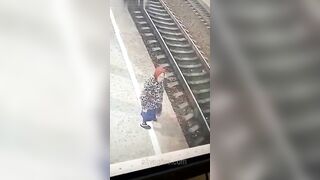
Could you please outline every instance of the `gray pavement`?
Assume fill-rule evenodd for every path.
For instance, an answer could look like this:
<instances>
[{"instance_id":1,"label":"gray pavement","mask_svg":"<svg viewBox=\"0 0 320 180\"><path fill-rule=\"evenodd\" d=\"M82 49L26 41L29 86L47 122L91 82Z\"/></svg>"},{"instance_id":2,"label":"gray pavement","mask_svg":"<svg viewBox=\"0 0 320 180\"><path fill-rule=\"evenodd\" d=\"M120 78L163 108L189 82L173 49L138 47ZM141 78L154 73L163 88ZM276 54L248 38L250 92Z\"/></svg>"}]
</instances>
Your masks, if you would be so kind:
<instances>
[{"instance_id":1,"label":"gray pavement","mask_svg":"<svg viewBox=\"0 0 320 180\"><path fill-rule=\"evenodd\" d=\"M110 40L110 51L111 55L110 60L110 128L110 153L111 163L124 161L153 155L154 153L152 145L147 131L143 129L139 126L140 118L139 114L140 110L139 106L131 80L118 43L113 34Z\"/></svg>"}]
</instances>

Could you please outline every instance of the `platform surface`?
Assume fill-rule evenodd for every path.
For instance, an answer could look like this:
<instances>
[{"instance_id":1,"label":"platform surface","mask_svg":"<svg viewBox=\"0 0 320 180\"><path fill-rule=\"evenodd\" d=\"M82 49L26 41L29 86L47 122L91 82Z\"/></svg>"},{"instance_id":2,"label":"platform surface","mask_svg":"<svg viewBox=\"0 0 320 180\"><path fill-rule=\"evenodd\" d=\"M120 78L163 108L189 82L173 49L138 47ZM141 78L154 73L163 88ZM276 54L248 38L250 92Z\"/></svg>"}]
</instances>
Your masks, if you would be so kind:
<instances>
[{"instance_id":1,"label":"platform surface","mask_svg":"<svg viewBox=\"0 0 320 180\"><path fill-rule=\"evenodd\" d=\"M163 112L156 122L150 122L152 126L152 130L147 130L140 127L139 124L142 120L140 114L140 103L135 88L136 85L141 92L145 80L153 75L154 67L146 48L138 31L128 12L119 6L111 8L111 9L113 13L115 22L119 32L112 31L110 46L111 51L110 64L110 143L110 153L111 163L116 163L165 153L188 148L186 141L166 93L164 94L163 107ZM123 44L128 56L127 60L121 49L121 42ZM119 33L122 42L116 37L116 33ZM133 74L128 73L131 67ZM128 68L128 60L131 65Z\"/></svg>"}]
</instances>

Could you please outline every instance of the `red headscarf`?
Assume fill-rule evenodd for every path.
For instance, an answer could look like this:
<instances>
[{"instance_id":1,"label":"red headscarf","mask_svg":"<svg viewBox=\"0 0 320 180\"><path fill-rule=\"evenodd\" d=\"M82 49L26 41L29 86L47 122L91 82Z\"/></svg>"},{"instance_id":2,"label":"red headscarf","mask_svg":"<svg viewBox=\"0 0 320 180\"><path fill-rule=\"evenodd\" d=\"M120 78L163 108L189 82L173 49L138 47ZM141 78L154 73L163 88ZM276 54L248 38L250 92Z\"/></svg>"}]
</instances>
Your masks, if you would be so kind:
<instances>
[{"instance_id":1,"label":"red headscarf","mask_svg":"<svg viewBox=\"0 0 320 180\"><path fill-rule=\"evenodd\" d=\"M154 76L156 80L161 73L165 73L166 71L163 67L159 66L155 69Z\"/></svg>"}]
</instances>

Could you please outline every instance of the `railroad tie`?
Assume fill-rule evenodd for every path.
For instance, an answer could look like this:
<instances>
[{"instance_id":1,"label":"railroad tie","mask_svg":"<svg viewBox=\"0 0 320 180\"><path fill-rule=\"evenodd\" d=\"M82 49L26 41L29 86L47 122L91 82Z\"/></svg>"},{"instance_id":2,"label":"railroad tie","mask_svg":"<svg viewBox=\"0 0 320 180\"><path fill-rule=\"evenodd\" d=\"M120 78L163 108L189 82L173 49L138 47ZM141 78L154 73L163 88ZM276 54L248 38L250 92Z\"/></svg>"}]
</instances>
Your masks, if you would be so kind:
<instances>
[{"instance_id":1,"label":"railroad tie","mask_svg":"<svg viewBox=\"0 0 320 180\"><path fill-rule=\"evenodd\" d=\"M187 130L191 133L193 133L197 131L198 129L199 131L200 126L197 124L194 125L190 128Z\"/></svg>"},{"instance_id":2,"label":"railroad tie","mask_svg":"<svg viewBox=\"0 0 320 180\"><path fill-rule=\"evenodd\" d=\"M160 47L154 47L150 49L154 52L157 51L159 51L162 49Z\"/></svg>"},{"instance_id":3,"label":"railroad tie","mask_svg":"<svg viewBox=\"0 0 320 180\"><path fill-rule=\"evenodd\" d=\"M193 118L194 114L192 113L188 113L187 115L183 116L184 120L187 121L188 121Z\"/></svg>"},{"instance_id":4,"label":"railroad tie","mask_svg":"<svg viewBox=\"0 0 320 180\"><path fill-rule=\"evenodd\" d=\"M175 35L179 36L184 35L182 33L178 32L172 32L160 29L159 28L159 32L164 34Z\"/></svg>"},{"instance_id":5,"label":"railroad tie","mask_svg":"<svg viewBox=\"0 0 320 180\"><path fill-rule=\"evenodd\" d=\"M153 36L154 36L153 33L144 33L144 35L148 37Z\"/></svg>"},{"instance_id":6,"label":"railroad tie","mask_svg":"<svg viewBox=\"0 0 320 180\"><path fill-rule=\"evenodd\" d=\"M210 102L210 98L204 98L206 99L202 99L198 100L199 105L200 104L204 104Z\"/></svg>"},{"instance_id":7,"label":"railroad tie","mask_svg":"<svg viewBox=\"0 0 320 180\"><path fill-rule=\"evenodd\" d=\"M147 22L145 21L139 21L138 24L143 25L143 24L147 24Z\"/></svg>"},{"instance_id":8,"label":"railroad tie","mask_svg":"<svg viewBox=\"0 0 320 180\"><path fill-rule=\"evenodd\" d=\"M148 9L149 10L154 12L165 13L166 13L166 10L164 9L157 9L149 6Z\"/></svg>"},{"instance_id":9,"label":"railroad tie","mask_svg":"<svg viewBox=\"0 0 320 180\"><path fill-rule=\"evenodd\" d=\"M163 67L167 67L171 66L167 63L162 63L164 64L160 64L162 68Z\"/></svg>"},{"instance_id":10,"label":"railroad tie","mask_svg":"<svg viewBox=\"0 0 320 180\"><path fill-rule=\"evenodd\" d=\"M186 41L186 39L184 38L177 38L166 36L163 35L163 38L168 40L177 41Z\"/></svg>"},{"instance_id":11,"label":"railroad tie","mask_svg":"<svg viewBox=\"0 0 320 180\"><path fill-rule=\"evenodd\" d=\"M179 67L184 68L198 68L202 66L202 64L200 63L196 64L182 64L178 65Z\"/></svg>"},{"instance_id":12,"label":"railroad tie","mask_svg":"<svg viewBox=\"0 0 320 180\"><path fill-rule=\"evenodd\" d=\"M183 75L188 77L201 76L205 75L208 73L205 71L201 71L203 72L184 72Z\"/></svg>"},{"instance_id":13,"label":"railroad tie","mask_svg":"<svg viewBox=\"0 0 320 180\"><path fill-rule=\"evenodd\" d=\"M176 98L177 98L183 95L183 92L180 91L175 93L172 95Z\"/></svg>"},{"instance_id":14,"label":"railroad tie","mask_svg":"<svg viewBox=\"0 0 320 180\"><path fill-rule=\"evenodd\" d=\"M157 43L157 40L147 40L148 45L149 44L152 44Z\"/></svg>"},{"instance_id":15,"label":"railroad tie","mask_svg":"<svg viewBox=\"0 0 320 180\"><path fill-rule=\"evenodd\" d=\"M141 27L141 30L150 30L150 27L144 26L145 27Z\"/></svg>"},{"instance_id":16,"label":"railroad tie","mask_svg":"<svg viewBox=\"0 0 320 180\"><path fill-rule=\"evenodd\" d=\"M168 46L177 47L183 48L190 47L192 46L188 43L174 43L168 42L166 43Z\"/></svg>"},{"instance_id":17,"label":"railroad tie","mask_svg":"<svg viewBox=\"0 0 320 180\"><path fill-rule=\"evenodd\" d=\"M167 72L166 75L168 77L174 76L174 73L172 72Z\"/></svg>"},{"instance_id":18,"label":"railroad tie","mask_svg":"<svg viewBox=\"0 0 320 180\"><path fill-rule=\"evenodd\" d=\"M187 54L194 53L194 50L190 49L192 50L178 50L171 48L170 51L174 53Z\"/></svg>"},{"instance_id":19,"label":"railroad tie","mask_svg":"<svg viewBox=\"0 0 320 180\"><path fill-rule=\"evenodd\" d=\"M179 109L183 109L187 107L188 107L189 103L188 105L188 102L183 102L185 103L182 103L178 105Z\"/></svg>"},{"instance_id":20,"label":"railroad tie","mask_svg":"<svg viewBox=\"0 0 320 180\"><path fill-rule=\"evenodd\" d=\"M138 19L143 19L144 17L140 15L138 16L134 16Z\"/></svg>"},{"instance_id":21,"label":"railroad tie","mask_svg":"<svg viewBox=\"0 0 320 180\"><path fill-rule=\"evenodd\" d=\"M199 80L189 81L189 84L192 85L202 84L210 82L210 79L203 79Z\"/></svg>"},{"instance_id":22,"label":"railroad tie","mask_svg":"<svg viewBox=\"0 0 320 180\"><path fill-rule=\"evenodd\" d=\"M171 26L175 25L175 23L171 22L166 22L162 20L159 20L153 19L154 22L166 25Z\"/></svg>"},{"instance_id":23,"label":"railroad tie","mask_svg":"<svg viewBox=\"0 0 320 180\"><path fill-rule=\"evenodd\" d=\"M179 84L178 81L173 81L175 82L171 82L167 83L167 85L170 89L171 88L178 85Z\"/></svg>"},{"instance_id":24,"label":"railroad tie","mask_svg":"<svg viewBox=\"0 0 320 180\"><path fill-rule=\"evenodd\" d=\"M191 57L182 57L174 56L174 58L180 61L193 61L198 59L198 57L197 56Z\"/></svg>"},{"instance_id":25,"label":"railroad tie","mask_svg":"<svg viewBox=\"0 0 320 180\"><path fill-rule=\"evenodd\" d=\"M157 4L162 4L160 2L149 0L151 1L147 1L150 3Z\"/></svg>"},{"instance_id":26,"label":"railroad tie","mask_svg":"<svg viewBox=\"0 0 320 180\"><path fill-rule=\"evenodd\" d=\"M163 7L160 5L153 4L149 4L150 7L161 8Z\"/></svg>"},{"instance_id":27,"label":"railroad tie","mask_svg":"<svg viewBox=\"0 0 320 180\"><path fill-rule=\"evenodd\" d=\"M163 54L159 54L161 55L157 55L156 57L158 60L166 58L167 57Z\"/></svg>"},{"instance_id":28,"label":"railroad tie","mask_svg":"<svg viewBox=\"0 0 320 180\"><path fill-rule=\"evenodd\" d=\"M161 13L150 11L148 8L147 11L148 12L152 14L159 15L160 16L169 17L169 15L164 13Z\"/></svg>"},{"instance_id":29,"label":"railroad tie","mask_svg":"<svg viewBox=\"0 0 320 180\"><path fill-rule=\"evenodd\" d=\"M206 93L210 92L210 89L207 88L207 89L193 90L194 95L195 94L199 94Z\"/></svg>"}]
</instances>

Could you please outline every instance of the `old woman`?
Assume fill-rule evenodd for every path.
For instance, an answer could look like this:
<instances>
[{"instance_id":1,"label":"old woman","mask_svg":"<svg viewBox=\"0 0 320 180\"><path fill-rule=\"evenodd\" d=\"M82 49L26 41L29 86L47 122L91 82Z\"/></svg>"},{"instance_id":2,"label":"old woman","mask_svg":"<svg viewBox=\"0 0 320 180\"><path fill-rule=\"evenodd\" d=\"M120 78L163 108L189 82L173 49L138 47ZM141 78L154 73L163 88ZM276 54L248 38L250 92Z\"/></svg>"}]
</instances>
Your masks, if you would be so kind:
<instances>
[{"instance_id":1,"label":"old woman","mask_svg":"<svg viewBox=\"0 0 320 180\"><path fill-rule=\"evenodd\" d=\"M165 77L165 73L166 71L162 66L161 68L160 66L156 68L154 73L153 76L146 80L144 84L144 88L142 92L140 97L141 101L142 110L141 114L143 119L141 124L139 125L144 128L148 129L152 128L145 122L150 121L156 121L157 119L157 114L159 115L160 114L162 109L163 93L164 92L163 81Z\"/></svg>"}]
</instances>

